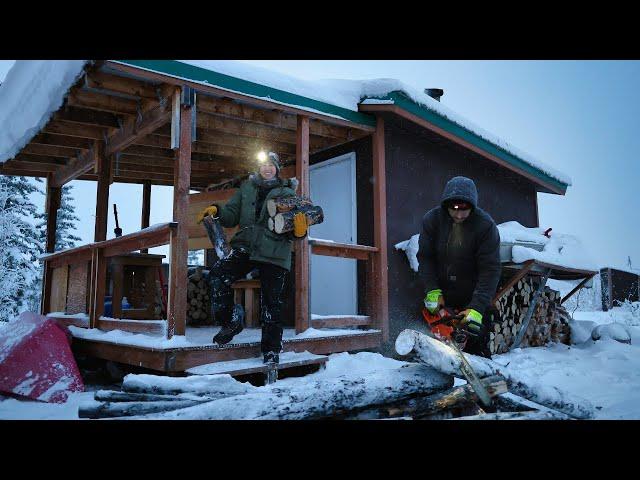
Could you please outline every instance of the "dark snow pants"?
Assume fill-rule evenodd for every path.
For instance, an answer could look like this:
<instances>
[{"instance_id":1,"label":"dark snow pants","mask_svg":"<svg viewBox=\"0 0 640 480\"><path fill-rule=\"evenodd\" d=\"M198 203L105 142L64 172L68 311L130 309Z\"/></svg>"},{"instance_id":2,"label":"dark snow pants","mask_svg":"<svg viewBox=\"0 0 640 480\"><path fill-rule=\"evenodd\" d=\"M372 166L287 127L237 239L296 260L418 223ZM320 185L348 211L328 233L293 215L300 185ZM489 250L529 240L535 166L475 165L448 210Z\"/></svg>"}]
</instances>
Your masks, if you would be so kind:
<instances>
[{"instance_id":1,"label":"dark snow pants","mask_svg":"<svg viewBox=\"0 0 640 480\"><path fill-rule=\"evenodd\" d=\"M245 277L251 270L258 268L261 283L260 294L260 316L262 329L261 346L262 353L273 351L277 353L282 350L282 336L283 330L281 317L285 294L284 290L287 270L278 266L262 262L249 261L250 256L247 251L233 249L227 257L217 261L210 272L211 299L212 316L224 326L230 323L234 304L233 293L231 286L234 282Z\"/></svg>"}]
</instances>

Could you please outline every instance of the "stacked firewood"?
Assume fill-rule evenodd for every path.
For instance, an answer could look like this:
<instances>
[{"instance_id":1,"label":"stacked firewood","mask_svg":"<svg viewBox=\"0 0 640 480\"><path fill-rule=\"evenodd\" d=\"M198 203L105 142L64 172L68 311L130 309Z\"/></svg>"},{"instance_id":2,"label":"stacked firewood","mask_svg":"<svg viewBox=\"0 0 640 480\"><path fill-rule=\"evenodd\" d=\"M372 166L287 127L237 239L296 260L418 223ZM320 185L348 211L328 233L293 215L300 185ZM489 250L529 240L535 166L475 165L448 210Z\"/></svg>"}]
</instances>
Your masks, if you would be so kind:
<instances>
[{"instance_id":1,"label":"stacked firewood","mask_svg":"<svg viewBox=\"0 0 640 480\"><path fill-rule=\"evenodd\" d=\"M269 230L279 234L293 231L293 219L296 214L301 212L305 214L308 226L312 225L322 223L324 219L322 207L313 205L310 199L302 197L296 196L290 197L270 199L267 202L267 210L269 215L268 224Z\"/></svg>"},{"instance_id":2,"label":"stacked firewood","mask_svg":"<svg viewBox=\"0 0 640 480\"><path fill-rule=\"evenodd\" d=\"M526 277L520 280L494 304L500 314L500 320L493 323L489 336L489 348L492 354L499 354L507 352L513 344L519 332L535 293L539 285L540 279L535 277ZM542 346L549 342L570 343L569 314L560 303L561 299L560 293L545 286L538 301L526 332L519 347L531 347Z\"/></svg>"},{"instance_id":3,"label":"stacked firewood","mask_svg":"<svg viewBox=\"0 0 640 480\"><path fill-rule=\"evenodd\" d=\"M188 279L187 292L188 302L187 325L204 325L213 323L210 311L210 297L209 284L207 276L208 272L201 267L197 267L194 269L190 269Z\"/></svg>"}]
</instances>

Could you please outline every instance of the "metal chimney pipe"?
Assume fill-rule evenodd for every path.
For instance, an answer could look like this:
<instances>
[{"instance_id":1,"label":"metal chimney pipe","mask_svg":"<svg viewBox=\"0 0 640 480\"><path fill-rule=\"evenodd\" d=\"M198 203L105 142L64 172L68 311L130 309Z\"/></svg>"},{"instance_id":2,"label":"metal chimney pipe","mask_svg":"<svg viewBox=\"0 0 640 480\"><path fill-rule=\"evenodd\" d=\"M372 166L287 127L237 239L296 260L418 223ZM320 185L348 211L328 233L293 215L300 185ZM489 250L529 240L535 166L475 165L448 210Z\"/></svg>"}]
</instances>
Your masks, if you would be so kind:
<instances>
[{"instance_id":1,"label":"metal chimney pipe","mask_svg":"<svg viewBox=\"0 0 640 480\"><path fill-rule=\"evenodd\" d=\"M429 88L424 90L424 94L425 93L431 97L438 101L440 101L441 96L445 95L444 94L444 90L443 89L435 88Z\"/></svg>"}]
</instances>

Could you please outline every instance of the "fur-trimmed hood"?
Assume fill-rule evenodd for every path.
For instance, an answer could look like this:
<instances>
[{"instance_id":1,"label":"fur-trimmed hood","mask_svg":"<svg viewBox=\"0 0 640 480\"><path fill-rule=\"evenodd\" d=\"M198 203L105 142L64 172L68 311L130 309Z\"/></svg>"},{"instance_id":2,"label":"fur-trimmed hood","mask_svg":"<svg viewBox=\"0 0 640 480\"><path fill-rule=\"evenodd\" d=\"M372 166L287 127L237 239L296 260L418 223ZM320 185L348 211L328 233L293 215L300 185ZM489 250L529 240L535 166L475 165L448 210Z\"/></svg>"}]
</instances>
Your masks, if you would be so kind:
<instances>
[{"instance_id":1,"label":"fur-trimmed hood","mask_svg":"<svg viewBox=\"0 0 640 480\"><path fill-rule=\"evenodd\" d=\"M275 187L288 187L295 191L296 191L299 184L299 181L295 177L287 179L283 179L279 177L275 177L273 185ZM261 176L257 173L252 173L249 178L255 185L260 186L268 185Z\"/></svg>"}]
</instances>

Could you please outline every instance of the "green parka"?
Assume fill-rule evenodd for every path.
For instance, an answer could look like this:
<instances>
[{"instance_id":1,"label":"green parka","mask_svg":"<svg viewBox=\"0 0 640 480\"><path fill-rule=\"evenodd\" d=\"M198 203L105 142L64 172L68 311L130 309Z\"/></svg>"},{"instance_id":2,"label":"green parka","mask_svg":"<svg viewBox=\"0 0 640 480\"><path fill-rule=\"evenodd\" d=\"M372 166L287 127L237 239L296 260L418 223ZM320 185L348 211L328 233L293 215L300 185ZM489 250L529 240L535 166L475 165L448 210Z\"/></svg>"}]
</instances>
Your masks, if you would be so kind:
<instances>
[{"instance_id":1,"label":"green parka","mask_svg":"<svg viewBox=\"0 0 640 480\"><path fill-rule=\"evenodd\" d=\"M268 216L266 205L268 200L274 198L295 196L295 189L298 183L296 179L280 179L280 185L274 187L268 192L257 219L255 213L258 187L255 182L255 174L242 183L238 190L226 204L220 208L218 213L222 227L231 228L239 225L240 229L234 236L230 242L231 248L244 248L250 252L250 260L269 263L291 270L291 253L292 241L290 235L273 233L267 227Z\"/></svg>"}]
</instances>

